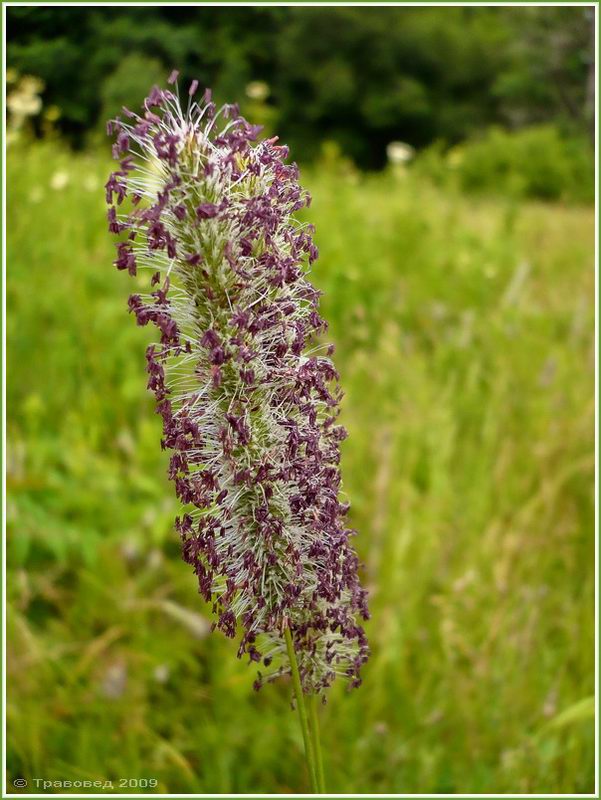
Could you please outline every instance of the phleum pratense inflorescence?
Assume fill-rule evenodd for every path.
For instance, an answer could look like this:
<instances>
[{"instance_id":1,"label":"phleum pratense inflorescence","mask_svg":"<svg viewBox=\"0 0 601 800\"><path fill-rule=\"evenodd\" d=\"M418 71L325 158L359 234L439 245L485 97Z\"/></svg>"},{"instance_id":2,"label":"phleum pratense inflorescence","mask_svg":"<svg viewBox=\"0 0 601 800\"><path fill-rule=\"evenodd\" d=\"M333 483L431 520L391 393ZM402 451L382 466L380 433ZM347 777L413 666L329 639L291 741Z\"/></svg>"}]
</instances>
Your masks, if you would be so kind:
<instances>
[{"instance_id":1,"label":"phleum pratense inflorescence","mask_svg":"<svg viewBox=\"0 0 601 800\"><path fill-rule=\"evenodd\" d=\"M112 152L121 165L106 183L109 229L119 236L115 266L135 276L140 267L151 269L149 293L131 295L128 306L140 325L155 323L161 340L147 348L148 387L154 392L163 424L162 447L171 451L169 474L185 510L176 521L185 560L194 567L202 597L213 605L217 627L230 637L242 635L238 653L261 665L256 687L290 670L283 630L288 627L295 646L304 693L321 693L338 674L358 686L360 668L367 658L367 641L358 620L367 618L366 594L357 581L358 562L344 521L348 506L340 501L339 443L347 434L337 422L339 398L338 376L330 358L334 348L316 341L327 326L318 313L318 291L306 280L308 266L318 257L309 226L295 219L295 212L310 204L310 196L299 186L297 166L285 163L289 151L274 139L257 141L259 130L240 117L235 106L214 107L209 89L197 103L195 80L182 104L178 92L153 87L139 115L123 108L123 118L109 122L109 133L117 136ZM176 71L168 82L178 87Z\"/></svg>"}]
</instances>

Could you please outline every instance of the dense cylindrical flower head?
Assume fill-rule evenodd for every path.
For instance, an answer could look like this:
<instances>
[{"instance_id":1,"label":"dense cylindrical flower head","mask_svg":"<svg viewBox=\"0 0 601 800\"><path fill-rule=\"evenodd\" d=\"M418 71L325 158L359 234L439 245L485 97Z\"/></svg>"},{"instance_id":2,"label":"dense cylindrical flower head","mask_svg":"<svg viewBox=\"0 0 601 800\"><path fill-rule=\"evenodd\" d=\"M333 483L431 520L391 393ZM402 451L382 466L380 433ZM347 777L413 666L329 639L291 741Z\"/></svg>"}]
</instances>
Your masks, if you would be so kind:
<instances>
[{"instance_id":1,"label":"dense cylindrical flower head","mask_svg":"<svg viewBox=\"0 0 601 800\"><path fill-rule=\"evenodd\" d=\"M176 521L185 560L194 567L201 595L212 604L217 627L230 637L242 636L238 653L261 665L255 687L290 670L283 630L290 628L305 692L322 692L338 674L356 686L369 649L359 620L368 618L366 594L358 582L358 561L344 519L349 506L340 500L339 443L347 434L337 421L340 392L330 346L319 344L318 337L327 328L318 311L319 294L307 279L308 268L318 255L308 226L294 217L311 199L299 184L297 166L286 162L288 151L274 139L257 140L259 131L240 116L235 106L215 107L208 89L197 103L195 81L180 105L176 71L168 78L176 92L153 87L139 115L127 109L107 129L117 137L112 152L120 164L106 184L109 230L118 235L116 267L135 275L142 266L151 269L149 292L130 295L129 307L140 326L153 322L161 336L146 352L149 388L154 392L163 424L162 446L171 452L169 473L184 509Z\"/></svg>"}]
</instances>

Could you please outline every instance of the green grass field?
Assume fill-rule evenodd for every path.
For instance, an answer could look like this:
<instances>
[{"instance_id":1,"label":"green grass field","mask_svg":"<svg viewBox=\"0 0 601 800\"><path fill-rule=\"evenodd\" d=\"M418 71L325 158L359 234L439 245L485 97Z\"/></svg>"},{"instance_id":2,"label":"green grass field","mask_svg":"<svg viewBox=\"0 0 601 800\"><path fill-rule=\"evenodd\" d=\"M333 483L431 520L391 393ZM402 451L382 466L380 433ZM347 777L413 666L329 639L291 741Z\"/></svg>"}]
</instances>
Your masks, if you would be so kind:
<instances>
[{"instance_id":1,"label":"green grass field","mask_svg":"<svg viewBox=\"0 0 601 800\"><path fill-rule=\"evenodd\" d=\"M594 791L594 545L594 337L593 209L460 196L407 174L362 176L337 163L303 173L315 200L310 212L321 254L314 270L345 390L343 475L371 599L372 619L367 628L373 652L360 689L350 694L336 686L321 713L328 791L363 793L574 793ZM114 781L115 791L140 791L119 779L157 779L155 791L212 793L308 791L300 731L286 682L253 693L253 668L236 659L234 643L208 631L208 617L172 526L176 505L159 444L160 423L146 389L144 349L152 331L137 328L125 308L132 281L112 268L113 246L105 229L103 188L109 161L93 154L68 155L52 144L13 147L9 153L7 330L9 443L7 468L9 541L8 777L54 781Z\"/></svg>"}]
</instances>

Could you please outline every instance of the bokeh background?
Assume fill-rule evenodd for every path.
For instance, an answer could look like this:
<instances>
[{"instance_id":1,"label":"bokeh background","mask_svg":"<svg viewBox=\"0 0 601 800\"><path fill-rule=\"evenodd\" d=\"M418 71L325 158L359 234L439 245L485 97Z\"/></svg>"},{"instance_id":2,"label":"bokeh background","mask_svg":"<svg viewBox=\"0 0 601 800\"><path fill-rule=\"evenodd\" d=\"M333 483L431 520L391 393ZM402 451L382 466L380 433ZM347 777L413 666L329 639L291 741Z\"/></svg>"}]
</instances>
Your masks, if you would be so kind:
<instances>
[{"instance_id":1,"label":"bokeh background","mask_svg":"<svg viewBox=\"0 0 601 800\"><path fill-rule=\"evenodd\" d=\"M594 518L593 11L582 7L423 8L123 8L7 8L8 54L8 601L8 779L58 781L114 781L115 791L276 793L307 790L300 733L286 681L253 693L253 668L236 659L234 643L214 633L171 524L177 510L160 447L160 423L145 388L144 353L149 331L136 327L125 311L130 280L112 268L113 246L106 232L103 185L110 166L103 121L125 104L137 107L152 83L162 82L173 67L213 88L219 100L239 101L245 114L289 143L315 200L310 212L321 255L314 269L345 389L343 475L374 616L367 627L373 652L360 689L350 694L336 686L321 716L328 785L330 792L477 793L592 792L594 779Z\"/></svg>"}]
</instances>

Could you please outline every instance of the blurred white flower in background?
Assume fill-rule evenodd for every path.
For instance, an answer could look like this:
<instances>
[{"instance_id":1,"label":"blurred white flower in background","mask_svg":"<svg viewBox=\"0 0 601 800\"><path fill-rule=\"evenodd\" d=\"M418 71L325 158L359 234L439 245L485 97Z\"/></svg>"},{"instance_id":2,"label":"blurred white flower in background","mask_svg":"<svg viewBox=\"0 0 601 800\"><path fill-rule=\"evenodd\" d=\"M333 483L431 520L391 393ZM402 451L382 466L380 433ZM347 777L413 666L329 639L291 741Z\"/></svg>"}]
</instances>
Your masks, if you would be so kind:
<instances>
[{"instance_id":1,"label":"blurred white flower in background","mask_svg":"<svg viewBox=\"0 0 601 800\"><path fill-rule=\"evenodd\" d=\"M168 664L160 664L155 667L153 674L155 681L161 684L165 684L168 680L170 675L170 670Z\"/></svg>"},{"instance_id":2,"label":"blurred white flower in background","mask_svg":"<svg viewBox=\"0 0 601 800\"><path fill-rule=\"evenodd\" d=\"M386 150L388 161L393 165L402 165L407 163L415 156L415 151L413 147L406 143L398 141L392 141L387 145Z\"/></svg>"},{"instance_id":3,"label":"blurred white flower in background","mask_svg":"<svg viewBox=\"0 0 601 800\"><path fill-rule=\"evenodd\" d=\"M270 89L267 83L258 79L247 84L245 92L248 97L253 100L262 101L266 100L270 93Z\"/></svg>"},{"instance_id":4,"label":"blurred white flower in background","mask_svg":"<svg viewBox=\"0 0 601 800\"><path fill-rule=\"evenodd\" d=\"M35 76L27 75L19 78L15 70L7 70L6 83L14 87L7 96L6 103L8 112L7 133L7 143L10 144L18 139L21 131L28 118L38 115L42 109L42 100L40 95L44 88L44 82Z\"/></svg>"},{"instance_id":5,"label":"blurred white flower in background","mask_svg":"<svg viewBox=\"0 0 601 800\"><path fill-rule=\"evenodd\" d=\"M10 94L7 99L7 106L12 115L16 117L24 117L38 115L42 107L42 102L39 96L16 91Z\"/></svg>"},{"instance_id":6,"label":"blurred white flower in background","mask_svg":"<svg viewBox=\"0 0 601 800\"><path fill-rule=\"evenodd\" d=\"M51 178L50 183L51 188L57 191L61 191L69 184L70 180L70 176L68 172L59 170L53 174Z\"/></svg>"},{"instance_id":7,"label":"blurred white flower in background","mask_svg":"<svg viewBox=\"0 0 601 800\"><path fill-rule=\"evenodd\" d=\"M19 84L19 91L27 95L39 95L45 89L45 82L36 76L28 75L23 75Z\"/></svg>"}]
</instances>

